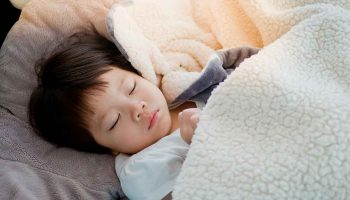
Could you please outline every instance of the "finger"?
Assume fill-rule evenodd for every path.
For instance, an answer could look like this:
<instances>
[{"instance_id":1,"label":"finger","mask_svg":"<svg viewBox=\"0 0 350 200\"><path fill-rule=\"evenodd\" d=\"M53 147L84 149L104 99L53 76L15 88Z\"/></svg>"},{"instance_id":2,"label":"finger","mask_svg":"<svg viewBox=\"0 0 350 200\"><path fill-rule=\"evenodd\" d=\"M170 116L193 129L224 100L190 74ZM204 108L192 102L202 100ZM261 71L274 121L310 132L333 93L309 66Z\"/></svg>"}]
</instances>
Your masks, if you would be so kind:
<instances>
[{"instance_id":1,"label":"finger","mask_svg":"<svg viewBox=\"0 0 350 200\"><path fill-rule=\"evenodd\" d=\"M191 139L193 134L193 130L191 126L188 124L182 124L180 127L180 132L181 136L187 143L191 143Z\"/></svg>"},{"instance_id":2,"label":"finger","mask_svg":"<svg viewBox=\"0 0 350 200\"><path fill-rule=\"evenodd\" d=\"M182 118L182 112L178 113L178 119L181 120Z\"/></svg>"},{"instance_id":3,"label":"finger","mask_svg":"<svg viewBox=\"0 0 350 200\"><path fill-rule=\"evenodd\" d=\"M197 127L197 125L199 121L199 115L193 115L192 117L191 115L190 121L191 121L190 125L194 131Z\"/></svg>"},{"instance_id":4,"label":"finger","mask_svg":"<svg viewBox=\"0 0 350 200\"><path fill-rule=\"evenodd\" d=\"M191 121L197 124L199 121L199 115L200 117L199 113L195 113L197 114L192 115L190 118Z\"/></svg>"},{"instance_id":5,"label":"finger","mask_svg":"<svg viewBox=\"0 0 350 200\"><path fill-rule=\"evenodd\" d=\"M185 110L183 111L182 112L180 116L180 118L184 121L190 122L190 119L191 117L194 113L191 112L193 111Z\"/></svg>"},{"instance_id":6,"label":"finger","mask_svg":"<svg viewBox=\"0 0 350 200\"><path fill-rule=\"evenodd\" d=\"M193 115L193 114L201 112L202 111L198 108L188 108L190 109L186 109L182 111L184 114L189 115Z\"/></svg>"}]
</instances>

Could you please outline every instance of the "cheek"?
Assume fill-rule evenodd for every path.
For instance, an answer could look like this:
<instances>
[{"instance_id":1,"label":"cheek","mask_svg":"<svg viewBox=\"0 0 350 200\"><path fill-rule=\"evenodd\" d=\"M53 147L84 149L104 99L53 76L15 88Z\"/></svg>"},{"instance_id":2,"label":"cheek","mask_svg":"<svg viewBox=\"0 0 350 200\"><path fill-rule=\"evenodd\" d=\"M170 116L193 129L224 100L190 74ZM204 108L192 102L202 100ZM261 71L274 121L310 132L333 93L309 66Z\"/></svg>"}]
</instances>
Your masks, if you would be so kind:
<instances>
[{"instance_id":1,"label":"cheek","mask_svg":"<svg viewBox=\"0 0 350 200\"><path fill-rule=\"evenodd\" d=\"M143 137L139 134L136 134L141 131L139 130L135 127L129 127L126 131L121 134L115 135L111 138L110 139L111 147L115 150L122 153L135 153L142 149L146 147L147 138Z\"/></svg>"},{"instance_id":2,"label":"cheek","mask_svg":"<svg viewBox=\"0 0 350 200\"><path fill-rule=\"evenodd\" d=\"M158 134L156 134L160 137L163 137L169 134L172 124L171 119L171 118L168 108L167 110L167 107L164 111L161 121L159 121L159 123Z\"/></svg>"},{"instance_id":3,"label":"cheek","mask_svg":"<svg viewBox=\"0 0 350 200\"><path fill-rule=\"evenodd\" d=\"M94 141L95 139L96 143L102 146L111 150L113 150L113 145L105 138L98 137L97 139L95 136Z\"/></svg>"}]
</instances>

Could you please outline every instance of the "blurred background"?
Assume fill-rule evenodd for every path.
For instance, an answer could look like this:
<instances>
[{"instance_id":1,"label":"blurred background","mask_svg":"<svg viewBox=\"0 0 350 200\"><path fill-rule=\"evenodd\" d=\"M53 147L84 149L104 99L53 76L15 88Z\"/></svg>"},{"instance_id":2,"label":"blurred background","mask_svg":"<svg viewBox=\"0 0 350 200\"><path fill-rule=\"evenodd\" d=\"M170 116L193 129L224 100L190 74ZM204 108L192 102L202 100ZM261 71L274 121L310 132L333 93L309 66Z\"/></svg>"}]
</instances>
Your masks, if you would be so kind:
<instances>
[{"instance_id":1,"label":"blurred background","mask_svg":"<svg viewBox=\"0 0 350 200\"><path fill-rule=\"evenodd\" d=\"M0 11L1 15L0 32L0 42L1 46L8 32L12 26L18 19L20 14L20 10L16 8L11 4L9 0L0 0Z\"/></svg>"}]
</instances>

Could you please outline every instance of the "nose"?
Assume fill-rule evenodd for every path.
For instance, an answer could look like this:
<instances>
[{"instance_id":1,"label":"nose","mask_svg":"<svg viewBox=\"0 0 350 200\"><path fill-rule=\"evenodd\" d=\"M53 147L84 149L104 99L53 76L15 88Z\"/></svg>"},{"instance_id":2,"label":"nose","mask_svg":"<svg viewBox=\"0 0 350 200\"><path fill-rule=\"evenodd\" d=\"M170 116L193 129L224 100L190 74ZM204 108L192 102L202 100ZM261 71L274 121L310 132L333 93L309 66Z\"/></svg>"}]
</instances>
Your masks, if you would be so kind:
<instances>
[{"instance_id":1,"label":"nose","mask_svg":"<svg viewBox=\"0 0 350 200\"><path fill-rule=\"evenodd\" d=\"M131 105L131 114L133 119L137 121L140 121L141 118L149 115L149 112L146 110L147 106L146 102L142 101L137 101L139 102L132 102Z\"/></svg>"}]
</instances>

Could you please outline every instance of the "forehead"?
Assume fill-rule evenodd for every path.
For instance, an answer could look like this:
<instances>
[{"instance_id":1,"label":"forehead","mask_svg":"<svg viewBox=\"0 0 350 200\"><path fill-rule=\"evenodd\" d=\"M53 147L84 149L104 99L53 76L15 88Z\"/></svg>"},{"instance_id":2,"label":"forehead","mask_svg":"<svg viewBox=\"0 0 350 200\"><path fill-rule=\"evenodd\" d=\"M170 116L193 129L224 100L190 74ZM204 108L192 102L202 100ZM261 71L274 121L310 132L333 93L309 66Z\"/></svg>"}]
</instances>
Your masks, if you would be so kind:
<instances>
[{"instance_id":1,"label":"forehead","mask_svg":"<svg viewBox=\"0 0 350 200\"><path fill-rule=\"evenodd\" d=\"M128 73L129 72L122 69L115 67L111 67L109 68L110 70L100 75L98 78L99 79L102 81L104 81L108 82L115 79L120 79L122 77L127 75Z\"/></svg>"},{"instance_id":2,"label":"forehead","mask_svg":"<svg viewBox=\"0 0 350 200\"><path fill-rule=\"evenodd\" d=\"M100 113L98 112L102 110L109 104L107 102L111 99L110 96L112 93L121 89L120 87L125 79L127 77L131 75L131 73L127 71L118 68L112 67L111 70L99 76L98 79L101 83L92 88L91 88L87 91L85 96L86 102L91 110L91 114L94 116Z\"/></svg>"},{"instance_id":3,"label":"forehead","mask_svg":"<svg viewBox=\"0 0 350 200\"><path fill-rule=\"evenodd\" d=\"M104 82L104 84L90 89L89 90L85 95L84 100L85 98L85 103L87 107L87 111L85 117L88 123L86 124L93 134L98 127L99 125L99 120L102 116L102 115L107 108L107 103L104 101L108 100L108 96L106 90L107 87L108 89L108 83Z\"/></svg>"},{"instance_id":4,"label":"forehead","mask_svg":"<svg viewBox=\"0 0 350 200\"><path fill-rule=\"evenodd\" d=\"M99 107L101 100L103 103L103 99L105 95L106 91L106 89L108 86L106 82L103 82L103 83L93 87L93 88L88 89L85 93L83 99L84 97L84 102L87 108L86 111L87 117L90 119L97 114L97 113L100 108L100 105Z\"/></svg>"}]
</instances>

